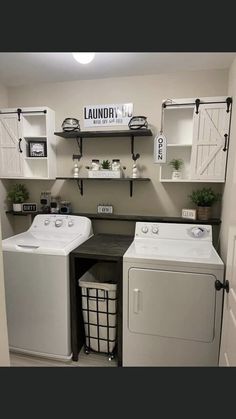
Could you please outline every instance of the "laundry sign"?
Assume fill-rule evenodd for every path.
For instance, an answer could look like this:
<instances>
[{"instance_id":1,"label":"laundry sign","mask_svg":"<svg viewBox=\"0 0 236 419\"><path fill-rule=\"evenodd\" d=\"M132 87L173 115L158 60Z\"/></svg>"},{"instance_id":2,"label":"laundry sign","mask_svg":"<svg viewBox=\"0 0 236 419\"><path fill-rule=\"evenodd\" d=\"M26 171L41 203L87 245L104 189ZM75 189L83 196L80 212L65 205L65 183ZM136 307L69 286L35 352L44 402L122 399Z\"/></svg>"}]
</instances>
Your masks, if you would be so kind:
<instances>
[{"instance_id":1,"label":"laundry sign","mask_svg":"<svg viewBox=\"0 0 236 419\"><path fill-rule=\"evenodd\" d=\"M84 107L84 127L105 126L124 125L128 125L129 120L133 115L133 103L125 103L121 104L116 104L94 105L88 105Z\"/></svg>"}]
</instances>

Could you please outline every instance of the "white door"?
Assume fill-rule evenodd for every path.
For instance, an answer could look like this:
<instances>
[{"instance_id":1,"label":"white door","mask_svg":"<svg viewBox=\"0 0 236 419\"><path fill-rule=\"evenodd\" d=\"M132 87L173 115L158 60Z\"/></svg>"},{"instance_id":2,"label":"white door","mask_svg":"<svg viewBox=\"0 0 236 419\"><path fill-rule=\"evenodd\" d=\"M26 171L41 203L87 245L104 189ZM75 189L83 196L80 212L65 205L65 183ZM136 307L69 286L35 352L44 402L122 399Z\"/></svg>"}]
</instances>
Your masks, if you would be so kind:
<instances>
[{"instance_id":1,"label":"white door","mask_svg":"<svg viewBox=\"0 0 236 419\"><path fill-rule=\"evenodd\" d=\"M0 177L23 177L23 163L22 154L23 156L22 143L23 143L21 135L21 124L18 120L17 115L0 115Z\"/></svg>"},{"instance_id":2,"label":"white door","mask_svg":"<svg viewBox=\"0 0 236 419\"><path fill-rule=\"evenodd\" d=\"M225 293L224 300L223 322L220 355L220 366L236 366L236 227L231 227L229 231L228 249L227 258L226 278L229 282L229 293Z\"/></svg>"},{"instance_id":3,"label":"white door","mask_svg":"<svg viewBox=\"0 0 236 419\"><path fill-rule=\"evenodd\" d=\"M226 162L227 156L230 116L230 112L226 113L226 104L209 104L207 105L201 104L199 108L199 113L194 112L193 141L191 160L191 179L202 180L224 181L225 179Z\"/></svg>"},{"instance_id":4,"label":"white door","mask_svg":"<svg viewBox=\"0 0 236 419\"><path fill-rule=\"evenodd\" d=\"M1 239L2 241L1 230L1 222L0 224L0 366L8 366L9 364L9 349L8 342L7 325L6 316L5 297L4 280L3 269L2 250Z\"/></svg>"},{"instance_id":5,"label":"white door","mask_svg":"<svg viewBox=\"0 0 236 419\"><path fill-rule=\"evenodd\" d=\"M202 274L171 271L163 271L159 270L131 268L129 272L129 331L136 333L147 334L188 340L192 340L204 342L213 342L215 331L215 317L216 301L215 276L208 274Z\"/></svg>"}]
</instances>

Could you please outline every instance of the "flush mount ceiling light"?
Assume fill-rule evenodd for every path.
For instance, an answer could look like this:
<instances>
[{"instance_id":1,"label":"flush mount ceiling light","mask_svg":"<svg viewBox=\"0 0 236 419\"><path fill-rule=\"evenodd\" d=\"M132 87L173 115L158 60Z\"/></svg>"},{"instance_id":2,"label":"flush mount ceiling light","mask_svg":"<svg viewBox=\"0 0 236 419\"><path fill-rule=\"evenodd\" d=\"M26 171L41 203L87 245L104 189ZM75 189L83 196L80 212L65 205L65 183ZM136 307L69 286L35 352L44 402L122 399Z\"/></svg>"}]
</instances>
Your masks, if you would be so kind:
<instances>
[{"instance_id":1,"label":"flush mount ceiling light","mask_svg":"<svg viewBox=\"0 0 236 419\"><path fill-rule=\"evenodd\" d=\"M89 63L94 59L95 53L72 53L73 56L76 61L82 64L87 64Z\"/></svg>"}]
</instances>

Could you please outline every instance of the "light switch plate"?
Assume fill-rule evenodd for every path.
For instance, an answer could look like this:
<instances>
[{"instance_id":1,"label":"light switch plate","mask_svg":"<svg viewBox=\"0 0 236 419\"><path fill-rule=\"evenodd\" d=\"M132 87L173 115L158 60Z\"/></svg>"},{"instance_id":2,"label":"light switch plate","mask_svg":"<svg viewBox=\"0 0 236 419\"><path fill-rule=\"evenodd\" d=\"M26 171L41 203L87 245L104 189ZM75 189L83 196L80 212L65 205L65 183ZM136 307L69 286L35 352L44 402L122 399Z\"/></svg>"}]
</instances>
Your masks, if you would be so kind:
<instances>
[{"instance_id":1,"label":"light switch plate","mask_svg":"<svg viewBox=\"0 0 236 419\"><path fill-rule=\"evenodd\" d=\"M197 215L196 209L182 209L182 218L186 218L195 220Z\"/></svg>"}]
</instances>

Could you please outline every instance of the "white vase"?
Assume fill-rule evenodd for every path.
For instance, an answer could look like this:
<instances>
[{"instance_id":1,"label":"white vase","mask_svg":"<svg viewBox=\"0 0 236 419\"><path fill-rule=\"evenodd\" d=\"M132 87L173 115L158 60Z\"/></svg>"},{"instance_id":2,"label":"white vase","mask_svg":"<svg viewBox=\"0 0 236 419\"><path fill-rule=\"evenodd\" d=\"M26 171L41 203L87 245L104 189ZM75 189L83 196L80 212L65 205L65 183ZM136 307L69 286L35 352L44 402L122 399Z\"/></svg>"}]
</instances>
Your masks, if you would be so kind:
<instances>
[{"instance_id":1,"label":"white vase","mask_svg":"<svg viewBox=\"0 0 236 419\"><path fill-rule=\"evenodd\" d=\"M16 212L20 212L22 209L22 205L19 203L13 203L13 211Z\"/></svg>"},{"instance_id":2,"label":"white vase","mask_svg":"<svg viewBox=\"0 0 236 419\"><path fill-rule=\"evenodd\" d=\"M179 171L173 171L172 174L172 178L173 180L177 180L181 178L182 176L181 172Z\"/></svg>"}]
</instances>

